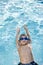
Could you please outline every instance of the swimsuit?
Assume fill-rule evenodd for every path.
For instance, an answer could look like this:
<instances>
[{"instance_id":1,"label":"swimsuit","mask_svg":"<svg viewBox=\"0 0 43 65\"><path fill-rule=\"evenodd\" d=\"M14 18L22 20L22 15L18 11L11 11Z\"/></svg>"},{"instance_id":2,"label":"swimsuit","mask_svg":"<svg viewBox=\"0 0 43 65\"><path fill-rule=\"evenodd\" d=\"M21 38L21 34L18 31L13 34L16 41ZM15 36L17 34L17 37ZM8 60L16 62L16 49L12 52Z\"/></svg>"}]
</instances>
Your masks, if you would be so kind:
<instances>
[{"instance_id":1,"label":"swimsuit","mask_svg":"<svg viewBox=\"0 0 43 65\"><path fill-rule=\"evenodd\" d=\"M17 65L39 65L35 62L33 61L31 62L26 64L20 63Z\"/></svg>"}]
</instances>

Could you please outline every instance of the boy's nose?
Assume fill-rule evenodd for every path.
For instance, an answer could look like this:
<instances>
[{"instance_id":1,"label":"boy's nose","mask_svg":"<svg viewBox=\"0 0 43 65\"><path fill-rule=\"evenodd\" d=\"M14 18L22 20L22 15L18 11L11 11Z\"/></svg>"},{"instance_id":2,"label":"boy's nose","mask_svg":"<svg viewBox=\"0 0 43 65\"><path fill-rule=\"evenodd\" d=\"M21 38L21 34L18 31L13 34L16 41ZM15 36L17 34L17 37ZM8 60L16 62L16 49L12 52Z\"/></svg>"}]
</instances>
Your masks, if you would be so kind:
<instances>
[{"instance_id":1,"label":"boy's nose","mask_svg":"<svg viewBox=\"0 0 43 65\"><path fill-rule=\"evenodd\" d=\"M23 42L26 42L26 40L23 40Z\"/></svg>"}]
</instances>

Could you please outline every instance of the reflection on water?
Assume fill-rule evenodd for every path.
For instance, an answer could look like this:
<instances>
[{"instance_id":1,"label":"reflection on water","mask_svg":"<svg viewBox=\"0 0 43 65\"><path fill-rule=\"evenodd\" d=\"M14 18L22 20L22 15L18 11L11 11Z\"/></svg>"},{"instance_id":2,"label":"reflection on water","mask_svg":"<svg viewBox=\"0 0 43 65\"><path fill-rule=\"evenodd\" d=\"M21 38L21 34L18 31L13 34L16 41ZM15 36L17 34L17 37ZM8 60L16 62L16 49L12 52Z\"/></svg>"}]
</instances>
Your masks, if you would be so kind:
<instances>
[{"instance_id":1,"label":"reflection on water","mask_svg":"<svg viewBox=\"0 0 43 65\"><path fill-rule=\"evenodd\" d=\"M32 44L33 50L32 51L34 56L34 60L40 65L43 65L43 0L14 0L16 1L12 0L0 0L0 65L17 65L19 61L19 57L16 46L15 38L16 34L16 29L18 25L21 29L21 33L25 32L22 30L22 26L25 24L27 24L28 29L29 29L32 40Z\"/></svg>"}]
</instances>

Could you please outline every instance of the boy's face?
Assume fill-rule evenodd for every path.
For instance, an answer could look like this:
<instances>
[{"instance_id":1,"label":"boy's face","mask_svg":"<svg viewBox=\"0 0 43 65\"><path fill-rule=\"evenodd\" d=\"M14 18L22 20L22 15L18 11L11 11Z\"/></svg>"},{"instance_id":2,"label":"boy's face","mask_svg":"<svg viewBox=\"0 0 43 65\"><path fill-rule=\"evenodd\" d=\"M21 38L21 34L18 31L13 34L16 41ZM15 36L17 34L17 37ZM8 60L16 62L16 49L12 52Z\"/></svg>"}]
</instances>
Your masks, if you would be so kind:
<instances>
[{"instance_id":1,"label":"boy's face","mask_svg":"<svg viewBox=\"0 0 43 65\"><path fill-rule=\"evenodd\" d=\"M24 45L28 44L29 40L28 40L27 36L22 36L20 40L20 45Z\"/></svg>"}]
</instances>

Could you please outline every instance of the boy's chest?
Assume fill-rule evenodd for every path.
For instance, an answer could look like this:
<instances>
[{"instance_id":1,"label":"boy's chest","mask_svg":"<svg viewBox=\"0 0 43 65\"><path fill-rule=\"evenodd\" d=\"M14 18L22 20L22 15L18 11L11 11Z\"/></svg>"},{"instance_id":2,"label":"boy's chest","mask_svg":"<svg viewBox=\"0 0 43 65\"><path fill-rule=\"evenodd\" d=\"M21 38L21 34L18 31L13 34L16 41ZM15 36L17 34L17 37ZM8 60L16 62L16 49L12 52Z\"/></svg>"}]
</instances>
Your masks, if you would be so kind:
<instances>
[{"instance_id":1,"label":"boy's chest","mask_svg":"<svg viewBox=\"0 0 43 65\"><path fill-rule=\"evenodd\" d=\"M28 47L23 47L19 49L19 53L22 54L27 54L31 52L30 48Z\"/></svg>"}]
</instances>

